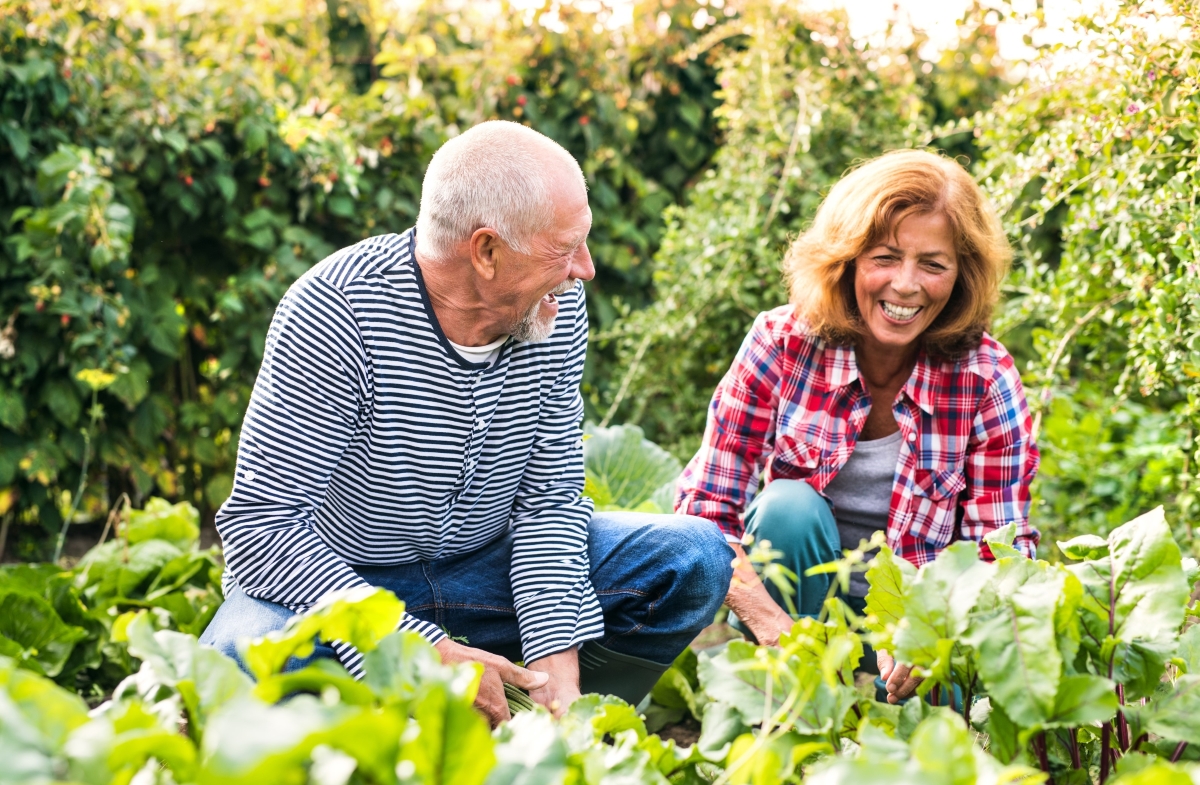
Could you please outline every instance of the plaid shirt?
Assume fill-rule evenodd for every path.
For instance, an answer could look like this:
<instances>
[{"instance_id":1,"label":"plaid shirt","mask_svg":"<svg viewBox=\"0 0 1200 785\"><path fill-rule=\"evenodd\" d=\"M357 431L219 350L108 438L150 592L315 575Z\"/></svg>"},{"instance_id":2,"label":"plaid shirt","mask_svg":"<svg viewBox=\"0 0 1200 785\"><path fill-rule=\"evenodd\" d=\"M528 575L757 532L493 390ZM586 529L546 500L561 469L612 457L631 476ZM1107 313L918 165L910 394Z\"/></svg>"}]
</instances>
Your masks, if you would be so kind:
<instances>
[{"instance_id":1,"label":"plaid shirt","mask_svg":"<svg viewBox=\"0 0 1200 785\"><path fill-rule=\"evenodd\" d=\"M1008 352L986 333L979 347L959 361L941 361L920 353L912 374L891 407L908 449L902 448L893 487L887 531L888 546L917 566L928 563L955 538L981 541L986 533L1011 522L1018 528L1014 546L1033 557L1040 534L1029 526L1030 488L1040 457L1031 437L1031 423L1019 375ZM872 404L858 370L853 347L833 346L810 334L788 305L760 314L712 398L703 443L680 479L675 510L715 521L731 539L744 533L742 514L758 489L760 471L766 466L765 483L778 479L804 480L821 494L851 456Z\"/></svg>"}]
</instances>

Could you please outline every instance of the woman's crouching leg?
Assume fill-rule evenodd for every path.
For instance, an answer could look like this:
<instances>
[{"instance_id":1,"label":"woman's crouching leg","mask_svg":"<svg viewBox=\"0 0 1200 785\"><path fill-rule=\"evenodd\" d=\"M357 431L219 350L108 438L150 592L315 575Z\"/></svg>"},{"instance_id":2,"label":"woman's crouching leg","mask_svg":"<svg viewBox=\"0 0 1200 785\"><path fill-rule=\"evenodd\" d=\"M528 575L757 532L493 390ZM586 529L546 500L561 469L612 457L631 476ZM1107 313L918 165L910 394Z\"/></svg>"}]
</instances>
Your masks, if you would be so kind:
<instances>
[{"instance_id":1,"label":"woman's crouching leg","mask_svg":"<svg viewBox=\"0 0 1200 785\"><path fill-rule=\"evenodd\" d=\"M842 553L836 522L828 503L806 481L774 480L754 499L745 516L747 531L756 541L768 541L772 550L780 552L778 562L798 576L792 584L794 609L790 608L778 586L768 580L767 591L782 608L798 615L817 616L827 597L832 580L829 574L806 576L806 572L813 567L836 560Z\"/></svg>"}]
</instances>

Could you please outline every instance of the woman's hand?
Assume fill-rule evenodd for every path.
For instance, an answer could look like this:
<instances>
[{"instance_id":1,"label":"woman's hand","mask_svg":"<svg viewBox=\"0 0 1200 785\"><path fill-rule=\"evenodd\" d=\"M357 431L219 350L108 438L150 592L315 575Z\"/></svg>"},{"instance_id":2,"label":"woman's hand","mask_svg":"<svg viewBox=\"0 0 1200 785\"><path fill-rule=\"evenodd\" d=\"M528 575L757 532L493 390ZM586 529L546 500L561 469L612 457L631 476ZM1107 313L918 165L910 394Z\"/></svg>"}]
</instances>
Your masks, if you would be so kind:
<instances>
[{"instance_id":1,"label":"woman's hand","mask_svg":"<svg viewBox=\"0 0 1200 785\"><path fill-rule=\"evenodd\" d=\"M794 621L769 595L740 543L729 543L735 554L734 573L726 599L726 603L753 635L760 645L778 645L781 634L791 631Z\"/></svg>"},{"instance_id":2,"label":"woman's hand","mask_svg":"<svg viewBox=\"0 0 1200 785\"><path fill-rule=\"evenodd\" d=\"M877 650L876 655L880 677L885 681L888 694L887 701L891 704L896 704L901 700L911 696L923 679L911 675L911 666L895 663L894 659L884 650Z\"/></svg>"}]
</instances>

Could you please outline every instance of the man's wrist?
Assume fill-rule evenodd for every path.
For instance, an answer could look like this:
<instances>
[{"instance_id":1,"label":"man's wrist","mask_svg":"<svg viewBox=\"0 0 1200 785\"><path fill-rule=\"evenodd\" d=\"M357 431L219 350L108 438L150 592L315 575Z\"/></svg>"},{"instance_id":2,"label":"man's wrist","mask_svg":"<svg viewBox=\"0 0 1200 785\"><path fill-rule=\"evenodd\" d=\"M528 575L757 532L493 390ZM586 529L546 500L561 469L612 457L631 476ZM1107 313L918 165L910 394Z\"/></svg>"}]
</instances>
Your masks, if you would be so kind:
<instances>
[{"instance_id":1,"label":"man's wrist","mask_svg":"<svg viewBox=\"0 0 1200 785\"><path fill-rule=\"evenodd\" d=\"M552 678L578 687L579 681L578 647L572 646L567 649L545 656L526 664L527 670L549 673Z\"/></svg>"}]
</instances>

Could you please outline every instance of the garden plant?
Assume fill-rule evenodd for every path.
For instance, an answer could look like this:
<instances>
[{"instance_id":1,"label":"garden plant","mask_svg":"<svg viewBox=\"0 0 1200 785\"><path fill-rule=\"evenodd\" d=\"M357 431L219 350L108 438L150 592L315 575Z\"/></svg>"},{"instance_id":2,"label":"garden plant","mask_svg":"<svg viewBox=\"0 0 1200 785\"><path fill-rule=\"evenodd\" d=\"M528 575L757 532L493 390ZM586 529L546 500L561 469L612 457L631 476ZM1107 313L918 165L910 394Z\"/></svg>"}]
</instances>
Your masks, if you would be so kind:
<instances>
[{"instance_id":1,"label":"garden plant","mask_svg":"<svg viewBox=\"0 0 1200 785\"><path fill-rule=\"evenodd\" d=\"M999 2L972 3L945 53L900 20L872 39L856 38L845 13L773 0L665 0L634 3L625 25L607 3L479 4L427 0L398 10L375 0L114 3L0 0L0 556L0 744L0 783L776 783L1200 783L1200 643L1195 528L1200 392L1200 8L1190 0L1103 3L1079 20ZM479 668L442 664L423 638L394 631L403 600L378 590L331 596L280 632L244 645L248 673L196 640L222 602L220 547L201 548L201 533L229 492L241 424L274 306L293 281L338 246L412 225L429 156L458 131L491 117L531 124L576 155L589 181L597 278L587 287L592 339L584 382L586 493L601 510L671 511L676 476L700 440L708 399L756 313L786 301L778 259L847 166L896 147L927 146L961 157L1000 209L1016 258L992 332L1009 346L1023 373L1043 458L1031 518L1043 534L1039 561L1018 556L1003 529L980 544L957 541L919 571L874 541L825 566L842 584L864 568L871 588L861 616L831 595L818 618L801 619L775 648L736 640L684 652L640 707L587 695L556 720L517 689L508 692L514 719L493 730L472 707ZM864 644L913 664L924 677L919 695L899 706L877 701ZM362 682L326 659L284 673L318 639L352 642L367 658ZM1019 64L1000 58L997 29L1022 25L1028 50ZM751 553L771 581L770 543Z\"/></svg>"}]
</instances>

